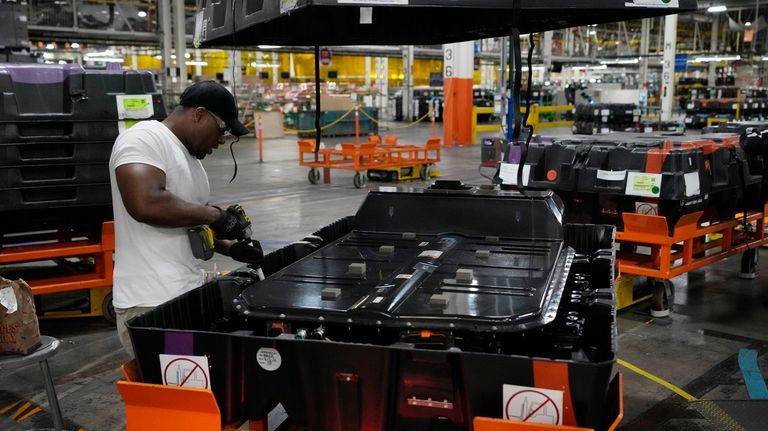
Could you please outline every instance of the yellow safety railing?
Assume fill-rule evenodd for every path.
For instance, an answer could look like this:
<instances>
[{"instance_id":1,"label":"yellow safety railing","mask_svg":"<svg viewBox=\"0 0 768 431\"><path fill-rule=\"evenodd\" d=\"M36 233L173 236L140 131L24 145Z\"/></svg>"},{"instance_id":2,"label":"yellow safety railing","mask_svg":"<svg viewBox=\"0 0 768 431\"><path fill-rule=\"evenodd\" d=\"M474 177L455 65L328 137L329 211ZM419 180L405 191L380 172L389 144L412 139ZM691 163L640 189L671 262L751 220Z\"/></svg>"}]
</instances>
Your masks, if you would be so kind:
<instances>
[{"instance_id":1,"label":"yellow safety railing","mask_svg":"<svg viewBox=\"0 0 768 431\"><path fill-rule=\"evenodd\" d=\"M729 122L730 120L727 118L709 117L707 120L707 125L708 127L714 125L712 124Z\"/></svg>"},{"instance_id":2,"label":"yellow safety railing","mask_svg":"<svg viewBox=\"0 0 768 431\"><path fill-rule=\"evenodd\" d=\"M538 133L540 129L547 128L566 127L570 127L574 124L572 120L564 121L541 121L541 114L556 112L572 112L574 106L570 105L550 106L540 106L536 104L530 106L531 110L528 119L528 124L533 127L534 133ZM477 142L477 133L490 132L495 132L499 131L501 127L499 123L487 124L477 124L477 114L494 114L494 108L488 107L473 107L472 122L472 142ZM526 108L522 105L520 113L526 113Z\"/></svg>"},{"instance_id":3,"label":"yellow safety railing","mask_svg":"<svg viewBox=\"0 0 768 431\"><path fill-rule=\"evenodd\" d=\"M411 127L421 122L432 114L434 108L430 108L427 113L418 119L408 124L400 126L396 126L390 125L385 127L391 129L403 129ZM384 122L377 119L373 117L364 110L360 110L361 113L368 118L373 122L377 124L384 125Z\"/></svg>"}]
</instances>

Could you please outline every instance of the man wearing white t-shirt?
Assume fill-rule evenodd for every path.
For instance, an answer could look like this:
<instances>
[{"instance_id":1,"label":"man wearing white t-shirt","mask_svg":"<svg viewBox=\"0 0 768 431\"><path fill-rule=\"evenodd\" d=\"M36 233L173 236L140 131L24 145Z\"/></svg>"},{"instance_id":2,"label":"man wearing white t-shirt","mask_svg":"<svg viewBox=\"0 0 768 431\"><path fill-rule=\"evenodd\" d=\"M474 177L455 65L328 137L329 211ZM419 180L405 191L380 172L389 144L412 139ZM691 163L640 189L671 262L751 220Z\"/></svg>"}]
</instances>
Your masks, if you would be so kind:
<instances>
[{"instance_id":1,"label":"man wearing white t-shirt","mask_svg":"<svg viewBox=\"0 0 768 431\"><path fill-rule=\"evenodd\" d=\"M216 250L244 262L258 264L263 256L258 242L245 241L234 244L220 239L238 239L238 222L230 212L207 204L210 192L208 178L200 160L224 142L227 132L239 137L249 132L238 120L235 99L229 91L214 81L203 81L188 87L180 96L180 105L163 121L142 121L121 134L115 142L109 163L116 237L113 294L113 304L116 310L118 334L125 349L133 356L132 346L125 325L125 321L204 283L204 274L193 254L187 231L189 227L208 224L217 235Z\"/></svg>"}]
</instances>

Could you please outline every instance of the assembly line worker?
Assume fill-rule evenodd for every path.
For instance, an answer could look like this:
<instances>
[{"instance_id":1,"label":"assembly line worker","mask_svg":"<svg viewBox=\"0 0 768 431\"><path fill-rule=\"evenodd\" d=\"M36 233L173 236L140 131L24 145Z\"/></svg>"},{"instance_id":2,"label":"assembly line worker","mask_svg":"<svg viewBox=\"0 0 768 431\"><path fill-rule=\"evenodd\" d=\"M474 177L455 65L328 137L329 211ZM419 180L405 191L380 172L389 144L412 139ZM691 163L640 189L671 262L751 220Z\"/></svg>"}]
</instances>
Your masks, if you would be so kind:
<instances>
[{"instance_id":1,"label":"assembly line worker","mask_svg":"<svg viewBox=\"0 0 768 431\"><path fill-rule=\"evenodd\" d=\"M233 233L226 230L237 228L237 222L229 212L207 204L210 192L208 178L200 160L224 142L227 132L239 137L249 132L237 119L237 107L233 96L226 88L213 81L203 81L188 87L180 97L179 106L162 122L151 120L140 122L119 135L114 145L109 163L115 226L115 240L113 300L117 318L117 329L122 346L133 356L133 350L125 322L185 292L202 285L205 275L193 254L187 232L188 227L208 224L221 239ZM259 265L264 257L258 241L235 243L216 240L216 251L231 255L234 259Z\"/></svg>"}]
</instances>

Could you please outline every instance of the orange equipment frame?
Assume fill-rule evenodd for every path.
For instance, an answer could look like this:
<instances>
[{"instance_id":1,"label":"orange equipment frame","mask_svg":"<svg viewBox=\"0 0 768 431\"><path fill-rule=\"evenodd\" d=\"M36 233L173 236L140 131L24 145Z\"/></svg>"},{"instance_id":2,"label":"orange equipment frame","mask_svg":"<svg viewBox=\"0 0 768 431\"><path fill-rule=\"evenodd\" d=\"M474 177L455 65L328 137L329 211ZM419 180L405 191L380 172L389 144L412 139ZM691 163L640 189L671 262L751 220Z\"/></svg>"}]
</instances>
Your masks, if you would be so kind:
<instances>
[{"instance_id":1,"label":"orange equipment frame","mask_svg":"<svg viewBox=\"0 0 768 431\"><path fill-rule=\"evenodd\" d=\"M92 257L94 261L94 269L89 273L39 279L29 281L33 294L38 295L57 293L86 289L90 289L91 309L90 313L74 312L52 312L45 315L52 317L74 317L106 315L104 308L110 295L113 282L113 254L115 246L114 221L107 221L102 224L100 241L88 239L74 239L71 232L50 232L26 234L12 237L14 243L4 244L0 252L0 265L56 260L74 257Z\"/></svg>"},{"instance_id":2,"label":"orange equipment frame","mask_svg":"<svg viewBox=\"0 0 768 431\"><path fill-rule=\"evenodd\" d=\"M741 217L723 221L711 222L709 226L704 226L700 220L703 214L701 211L685 215L675 224L672 235L667 235L668 230L666 217L628 213L623 214L624 230L617 233L617 241L626 244L647 246L652 249L649 255L619 251L618 256L619 272L668 280L689 271L700 268L733 255L742 253L768 243L768 238L765 234L765 215L768 210L767 204L762 213L752 212ZM744 220L754 226L753 231L736 229L743 224ZM706 236L717 233L722 234L721 238L708 240Z\"/></svg>"},{"instance_id":3,"label":"orange equipment frame","mask_svg":"<svg viewBox=\"0 0 768 431\"><path fill-rule=\"evenodd\" d=\"M139 374L135 360L131 360L120 368L126 380L119 380L116 385L125 403L126 411L126 430L133 431L151 429L196 431L240 430L244 422L222 425L219 407L211 390L142 383L136 381ZM591 428L540 424L480 417L475 417L473 421L473 431L591 431ZM618 373L611 383L609 393L614 402L612 414L614 419L606 431L614 431L623 417L623 386L621 373ZM249 430L267 431L266 419L247 421Z\"/></svg>"},{"instance_id":4,"label":"orange equipment frame","mask_svg":"<svg viewBox=\"0 0 768 431\"><path fill-rule=\"evenodd\" d=\"M299 166L310 167L309 178L310 182L316 185L319 181L319 173L317 169L323 168L323 183L330 184L330 170L335 169L355 171L356 175L354 181L355 186L359 188L364 182L360 173L369 169L384 169L418 165L427 167L440 161L440 138L429 138L424 146L392 144L389 140L382 144L375 141L358 145L347 143L340 144L340 148L325 148L315 152L315 139L298 140L299 156Z\"/></svg>"}]
</instances>

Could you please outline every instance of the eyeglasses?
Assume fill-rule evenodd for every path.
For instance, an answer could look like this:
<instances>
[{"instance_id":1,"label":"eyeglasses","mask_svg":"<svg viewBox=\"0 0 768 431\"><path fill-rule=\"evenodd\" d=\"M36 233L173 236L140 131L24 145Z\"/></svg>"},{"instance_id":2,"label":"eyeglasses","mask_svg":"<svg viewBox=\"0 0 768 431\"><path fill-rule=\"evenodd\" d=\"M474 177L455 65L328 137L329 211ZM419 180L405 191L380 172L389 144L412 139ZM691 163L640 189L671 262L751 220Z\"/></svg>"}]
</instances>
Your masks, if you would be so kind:
<instances>
[{"instance_id":1,"label":"eyeglasses","mask_svg":"<svg viewBox=\"0 0 768 431\"><path fill-rule=\"evenodd\" d=\"M217 124L218 129L220 134L223 135L227 134L230 130L230 128L219 116L205 108L200 108L202 109L206 112L210 114Z\"/></svg>"}]
</instances>

